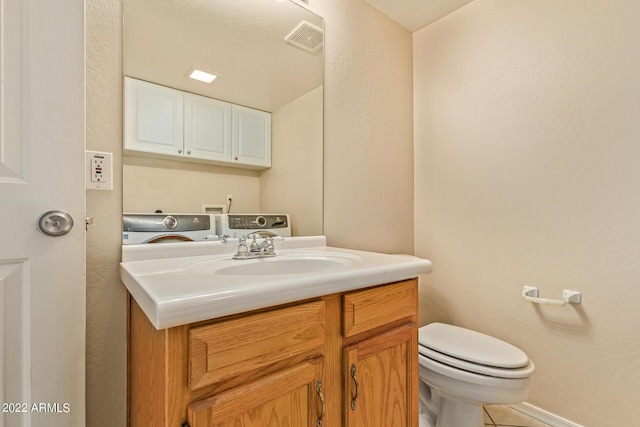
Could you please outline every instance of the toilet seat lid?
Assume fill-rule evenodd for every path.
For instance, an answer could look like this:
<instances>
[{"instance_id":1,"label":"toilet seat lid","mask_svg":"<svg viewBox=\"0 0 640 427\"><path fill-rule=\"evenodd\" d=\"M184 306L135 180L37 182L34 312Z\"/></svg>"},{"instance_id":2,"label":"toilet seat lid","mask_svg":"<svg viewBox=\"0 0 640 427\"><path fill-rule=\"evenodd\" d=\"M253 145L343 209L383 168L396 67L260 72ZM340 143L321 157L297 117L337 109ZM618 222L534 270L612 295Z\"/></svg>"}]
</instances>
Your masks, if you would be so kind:
<instances>
[{"instance_id":1,"label":"toilet seat lid","mask_svg":"<svg viewBox=\"0 0 640 427\"><path fill-rule=\"evenodd\" d=\"M467 329L451 325L439 323L433 323L419 328L419 344L438 353L468 362L486 366L504 369L514 369L526 367L530 362L528 356L517 347L491 336Z\"/></svg>"}]
</instances>

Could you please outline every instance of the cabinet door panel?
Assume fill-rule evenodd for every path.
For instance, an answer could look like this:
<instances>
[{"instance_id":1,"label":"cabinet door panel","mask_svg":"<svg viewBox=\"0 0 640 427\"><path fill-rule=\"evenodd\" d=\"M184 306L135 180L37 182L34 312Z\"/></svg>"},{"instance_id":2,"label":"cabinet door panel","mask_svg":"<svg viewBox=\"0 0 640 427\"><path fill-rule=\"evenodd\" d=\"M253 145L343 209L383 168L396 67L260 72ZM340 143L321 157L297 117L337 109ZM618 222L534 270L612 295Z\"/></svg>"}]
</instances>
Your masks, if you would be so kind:
<instances>
[{"instance_id":1,"label":"cabinet door panel","mask_svg":"<svg viewBox=\"0 0 640 427\"><path fill-rule=\"evenodd\" d=\"M125 150L143 151L152 153L174 155L180 155L183 148L183 93L173 89L125 77Z\"/></svg>"},{"instance_id":2,"label":"cabinet door panel","mask_svg":"<svg viewBox=\"0 0 640 427\"><path fill-rule=\"evenodd\" d=\"M232 109L233 121L233 131L232 135L233 141L233 160L236 162L249 165L271 167L271 114L269 113L240 106L233 105Z\"/></svg>"},{"instance_id":3,"label":"cabinet door panel","mask_svg":"<svg viewBox=\"0 0 640 427\"><path fill-rule=\"evenodd\" d=\"M345 358L345 425L349 427L405 427L415 425L414 408L413 400L417 401L417 378L413 368L413 354L416 330L415 323L394 329L388 332L347 347Z\"/></svg>"},{"instance_id":4,"label":"cabinet door panel","mask_svg":"<svg viewBox=\"0 0 640 427\"><path fill-rule=\"evenodd\" d=\"M317 419L323 415L323 404L317 386L323 375L323 363L308 362L289 369L272 374L251 383L241 386L189 405L188 418L191 427L291 427L316 426Z\"/></svg>"},{"instance_id":5,"label":"cabinet door panel","mask_svg":"<svg viewBox=\"0 0 640 427\"><path fill-rule=\"evenodd\" d=\"M188 157L220 161L231 162L231 104L221 101L196 95L185 93L185 126L184 130L185 136L185 155Z\"/></svg>"}]
</instances>

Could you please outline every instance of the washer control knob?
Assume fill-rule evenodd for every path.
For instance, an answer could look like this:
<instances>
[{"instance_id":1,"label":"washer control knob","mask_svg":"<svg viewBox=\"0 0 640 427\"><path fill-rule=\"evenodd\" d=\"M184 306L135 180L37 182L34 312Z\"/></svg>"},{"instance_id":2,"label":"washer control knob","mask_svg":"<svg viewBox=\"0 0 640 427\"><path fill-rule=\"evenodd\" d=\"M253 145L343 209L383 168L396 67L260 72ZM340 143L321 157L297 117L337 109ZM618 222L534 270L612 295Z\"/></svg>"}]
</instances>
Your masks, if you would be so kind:
<instances>
[{"instance_id":1,"label":"washer control knob","mask_svg":"<svg viewBox=\"0 0 640 427\"><path fill-rule=\"evenodd\" d=\"M164 217L162 222L164 227L168 229L174 229L177 227L178 223L177 219L173 216L169 215Z\"/></svg>"},{"instance_id":2,"label":"washer control knob","mask_svg":"<svg viewBox=\"0 0 640 427\"><path fill-rule=\"evenodd\" d=\"M262 227L266 226L267 222L266 218L263 216L257 216L255 220L256 225L260 226L258 227Z\"/></svg>"}]
</instances>

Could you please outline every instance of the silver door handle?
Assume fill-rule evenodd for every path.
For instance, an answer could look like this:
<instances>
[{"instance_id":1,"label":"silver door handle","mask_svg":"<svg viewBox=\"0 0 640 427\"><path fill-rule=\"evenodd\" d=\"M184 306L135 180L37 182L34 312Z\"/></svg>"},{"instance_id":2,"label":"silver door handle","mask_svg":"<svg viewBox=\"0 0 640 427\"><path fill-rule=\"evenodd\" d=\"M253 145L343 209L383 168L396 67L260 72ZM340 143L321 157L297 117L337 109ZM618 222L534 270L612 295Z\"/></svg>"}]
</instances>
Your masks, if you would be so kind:
<instances>
[{"instance_id":1,"label":"silver door handle","mask_svg":"<svg viewBox=\"0 0 640 427\"><path fill-rule=\"evenodd\" d=\"M66 212L58 210L54 210L43 213L39 218L37 224L39 230L47 235L56 237L67 234L73 227L74 222L71 216Z\"/></svg>"}]
</instances>

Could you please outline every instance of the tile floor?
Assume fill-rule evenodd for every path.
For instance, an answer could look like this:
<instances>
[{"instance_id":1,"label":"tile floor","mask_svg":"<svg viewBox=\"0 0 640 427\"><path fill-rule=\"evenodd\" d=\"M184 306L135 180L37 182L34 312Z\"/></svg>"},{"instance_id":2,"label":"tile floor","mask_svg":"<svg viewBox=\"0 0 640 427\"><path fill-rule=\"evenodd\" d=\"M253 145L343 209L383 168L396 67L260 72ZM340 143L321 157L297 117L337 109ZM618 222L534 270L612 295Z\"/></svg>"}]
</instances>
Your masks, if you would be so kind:
<instances>
[{"instance_id":1,"label":"tile floor","mask_svg":"<svg viewBox=\"0 0 640 427\"><path fill-rule=\"evenodd\" d=\"M549 425L541 422L533 418L519 412L507 406L501 405L490 405L485 407L484 426L501 427L549 427Z\"/></svg>"}]
</instances>

